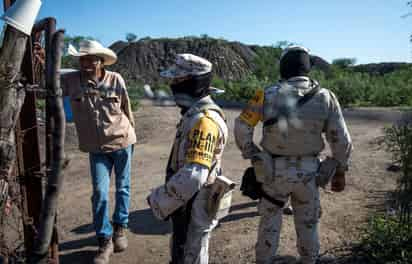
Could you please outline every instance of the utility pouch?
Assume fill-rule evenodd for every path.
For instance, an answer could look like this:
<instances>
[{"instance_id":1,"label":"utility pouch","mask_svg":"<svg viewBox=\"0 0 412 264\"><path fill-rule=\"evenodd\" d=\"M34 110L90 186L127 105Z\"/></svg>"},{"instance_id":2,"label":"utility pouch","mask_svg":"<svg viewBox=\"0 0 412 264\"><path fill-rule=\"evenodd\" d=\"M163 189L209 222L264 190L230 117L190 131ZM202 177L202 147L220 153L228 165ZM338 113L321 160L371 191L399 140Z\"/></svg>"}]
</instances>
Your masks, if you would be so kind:
<instances>
[{"instance_id":1,"label":"utility pouch","mask_svg":"<svg viewBox=\"0 0 412 264\"><path fill-rule=\"evenodd\" d=\"M255 172L253 167L249 167L245 172L242 178L242 181L240 189L242 193L242 195L246 196L254 200L262 199L262 198L267 200L273 204L283 208L285 204L285 202L276 199L272 197L265 192L262 187L262 183L258 182L256 178Z\"/></svg>"},{"instance_id":2,"label":"utility pouch","mask_svg":"<svg viewBox=\"0 0 412 264\"><path fill-rule=\"evenodd\" d=\"M273 181L274 173L273 160L272 156L268 153L264 151L258 152L260 153L255 154L253 158L252 159L252 164L254 168L257 182L264 184L265 183L271 182Z\"/></svg>"},{"instance_id":3,"label":"utility pouch","mask_svg":"<svg viewBox=\"0 0 412 264\"><path fill-rule=\"evenodd\" d=\"M264 183L265 179L265 174L264 161L260 159L256 159L252 161L252 163L256 177L256 181L262 183Z\"/></svg>"},{"instance_id":4,"label":"utility pouch","mask_svg":"<svg viewBox=\"0 0 412 264\"><path fill-rule=\"evenodd\" d=\"M261 198L261 191L262 187L260 182L258 182L256 178L255 169L252 167L248 167L250 168L247 168L243 175L241 184L240 189L242 193L242 195L246 196L252 199L252 200L256 200Z\"/></svg>"},{"instance_id":5,"label":"utility pouch","mask_svg":"<svg viewBox=\"0 0 412 264\"><path fill-rule=\"evenodd\" d=\"M212 184L208 186L209 190L209 197L207 205L208 206L207 210L210 219L216 219L218 220L228 215L231 204L232 198L233 189L235 188L236 184L229 179L223 176L216 176L215 180Z\"/></svg>"}]
</instances>

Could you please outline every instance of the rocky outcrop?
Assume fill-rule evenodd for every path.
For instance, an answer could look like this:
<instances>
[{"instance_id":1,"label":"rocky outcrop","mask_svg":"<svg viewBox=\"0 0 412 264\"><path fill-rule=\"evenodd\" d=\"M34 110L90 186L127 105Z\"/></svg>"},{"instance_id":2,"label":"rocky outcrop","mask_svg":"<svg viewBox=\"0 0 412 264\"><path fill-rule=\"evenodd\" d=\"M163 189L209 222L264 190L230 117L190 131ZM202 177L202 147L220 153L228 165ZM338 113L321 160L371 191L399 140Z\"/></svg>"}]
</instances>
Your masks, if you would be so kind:
<instances>
[{"instance_id":1,"label":"rocky outcrop","mask_svg":"<svg viewBox=\"0 0 412 264\"><path fill-rule=\"evenodd\" d=\"M118 56L118 62L109 68L121 73L127 80L145 83L152 84L162 81L159 75L159 71L166 68L173 60L175 54L180 53L192 53L204 57L213 63L215 75L224 80L239 80L243 79L254 72L258 68L256 61L264 62L277 60L278 56L272 55L277 53L272 51L278 48L253 45L246 45L239 42L232 42L221 39L217 39L208 37L186 37L182 38L172 39L167 38L157 39L145 38L131 43L120 41L113 43L110 48L114 50ZM407 66L407 63L382 63L378 64L371 64L359 65L351 67L355 72L363 72L381 75L392 72ZM330 64L325 60L318 56L313 55L311 59L313 68L326 72L330 71Z\"/></svg>"},{"instance_id":2,"label":"rocky outcrop","mask_svg":"<svg viewBox=\"0 0 412 264\"><path fill-rule=\"evenodd\" d=\"M118 62L110 68L117 71L119 71L126 79L140 81L147 83L159 82L159 71L167 67L173 60L175 54L180 53L192 53L204 57L213 63L215 74L221 78L227 80L239 80L251 74L253 70L253 61L256 56L255 52L247 46L237 42L229 42L217 39L187 38L180 39L144 39L134 43L117 42L110 47L118 53Z\"/></svg>"},{"instance_id":3,"label":"rocky outcrop","mask_svg":"<svg viewBox=\"0 0 412 264\"><path fill-rule=\"evenodd\" d=\"M312 69L313 69L322 70L320 71L328 72L330 69L330 64L325 60L318 56L313 55L312 57L311 55L311 59Z\"/></svg>"},{"instance_id":4,"label":"rocky outcrop","mask_svg":"<svg viewBox=\"0 0 412 264\"><path fill-rule=\"evenodd\" d=\"M265 47L254 45L246 45L239 42L232 42L221 39L189 37L174 39L153 39L147 38L131 43L120 41L114 43L110 48L114 50L118 55L118 62L110 68L119 72L127 79L151 84L161 81L158 72L167 67L173 60L175 54L180 53L192 53L204 57L213 63L214 67L214 73L220 78L224 80L239 80L243 79L254 72L256 68L255 62L261 56L265 56L260 54L267 54L267 49L276 49L272 47ZM330 64L319 57L313 56L313 62L316 68L323 70L327 70Z\"/></svg>"}]
</instances>

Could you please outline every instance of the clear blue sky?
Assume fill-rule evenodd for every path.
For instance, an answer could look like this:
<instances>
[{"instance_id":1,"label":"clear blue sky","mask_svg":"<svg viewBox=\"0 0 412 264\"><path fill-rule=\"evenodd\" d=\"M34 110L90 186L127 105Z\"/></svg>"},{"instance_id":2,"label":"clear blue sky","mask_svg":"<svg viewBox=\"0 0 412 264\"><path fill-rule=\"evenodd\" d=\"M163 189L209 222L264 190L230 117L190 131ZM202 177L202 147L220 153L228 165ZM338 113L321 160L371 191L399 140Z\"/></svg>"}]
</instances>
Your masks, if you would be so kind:
<instances>
[{"instance_id":1,"label":"clear blue sky","mask_svg":"<svg viewBox=\"0 0 412 264\"><path fill-rule=\"evenodd\" d=\"M52 16L56 17L60 28L66 28L67 34L92 36L100 40L106 46L117 40L124 39L127 32L133 32L139 37L179 37L189 35L207 34L213 37L222 37L229 40L235 40L250 44L271 45L281 40L285 40L305 45L315 54L319 55L330 61L335 58L344 57L354 57L361 63L392 61L412 61L412 46L408 41L412 28L412 18L400 18L410 10L406 5L407 0L312 0L290 1L260 0L217 0L199 1L177 0L76 0L44 0L39 17Z\"/></svg>"}]
</instances>

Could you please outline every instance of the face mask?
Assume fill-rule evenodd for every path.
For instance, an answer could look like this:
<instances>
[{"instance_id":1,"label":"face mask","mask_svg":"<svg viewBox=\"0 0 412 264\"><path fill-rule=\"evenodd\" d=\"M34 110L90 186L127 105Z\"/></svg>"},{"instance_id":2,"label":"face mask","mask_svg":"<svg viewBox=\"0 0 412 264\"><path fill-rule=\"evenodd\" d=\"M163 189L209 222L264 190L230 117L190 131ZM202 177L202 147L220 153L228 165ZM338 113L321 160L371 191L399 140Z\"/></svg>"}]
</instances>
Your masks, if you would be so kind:
<instances>
[{"instance_id":1,"label":"face mask","mask_svg":"<svg viewBox=\"0 0 412 264\"><path fill-rule=\"evenodd\" d=\"M186 94L194 98L200 98L205 96L209 94L209 88L211 83L212 77L212 73L208 73L200 76L193 76L188 79L185 80L174 84L171 84L170 87L174 95L177 94Z\"/></svg>"},{"instance_id":2,"label":"face mask","mask_svg":"<svg viewBox=\"0 0 412 264\"><path fill-rule=\"evenodd\" d=\"M174 99L175 101L177 106L181 108L189 108L196 102L196 98L194 98L187 94L181 93L174 93Z\"/></svg>"}]
</instances>

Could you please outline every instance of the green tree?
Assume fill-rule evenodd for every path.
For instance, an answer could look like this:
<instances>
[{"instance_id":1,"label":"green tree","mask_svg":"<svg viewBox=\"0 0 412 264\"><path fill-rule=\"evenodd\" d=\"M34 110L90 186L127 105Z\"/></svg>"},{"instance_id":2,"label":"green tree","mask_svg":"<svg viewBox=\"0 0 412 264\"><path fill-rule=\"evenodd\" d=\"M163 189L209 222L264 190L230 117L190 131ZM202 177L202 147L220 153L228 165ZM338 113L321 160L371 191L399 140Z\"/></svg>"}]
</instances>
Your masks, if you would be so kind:
<instances>
[{"instance_id":1,"label":"green tree","mask_svg":"<svg viewBox=\"0 0 412 264\"><path fill-rule=\"evenodd\" d=\"M64 38L64 42L66 52L69 44L73 45L77 50L79 47L79 45L82 40L95 40L95 38L90 36L78 36L80 35L73 36L67 35Z\"/></svg>"},{"instance_id":2,"label":"green tree","mask_svg":"<svg viewBox=\"0 0 412 264\"><path fill-rule=\"evenodd\" d=\"M202 34L201 33L200 38L205 39L205 40L210 39L210 36L207 34Z\"/></svg>"},{"instance_id":3,"label":"green tree","mask_svg":"<svg viewBox=\"0 0 412 264\"><path fill-rule=\"evenodd\" d=\"M67 51L69 46L70 45L74 46L77 49L79 49L80 42L83 40L92 40L96 39L90 36L78 36L80 35L74 36L66 35L64 38L64 54L62 58L62 68L78 68L78 61L74 58L73 57L68 55Z\"/></svg>"},{"instance_id":4,"label":"green tree","mask_svg":"<svg viewBox=\"0 0 412 264\"><path fill-rule=\"evenodd\" d=\"M278 41L274 46L277 48L284 49L288 47L289 46L297 44L292 42L291 42L284 40L282 41Z\"/></svg>"},{"instance_id":5,"label":"green tree","mask_svg":"<svg viewBox=\"0 0 412 264\"><path fill-rule=\"evenodd\" d=\"M347 68L347 67L355 65L356 62L356 58L337 58L339 59L334 59L332 62L332 64L342 68Z\"/></svg>"},{"instance_id":6,"label":"green tree","mask_svg":"<svg viewBox=\"0 0 412 264\"><path fill-rule=\"evenodd\" d=\"M255 75L257 79L266 83L266 85L276 82L279 78L279 60L282 50L278 45L273 47L261 47L256 50L256 54L258 55L254 60L255 67L254 71L254 75Z\"/></svg>"},{"instance_id":7,"label":"green tree","mask_svg":"<svg viewBox=\"0 0 412 264\"><path fill-rule=\"evenodd\" d=\"M133 33L128 33L127 32L126 37L127 42L132 43L130 42L135 42L137 39L137 35Z\"/></svg>"}]
</instances>

